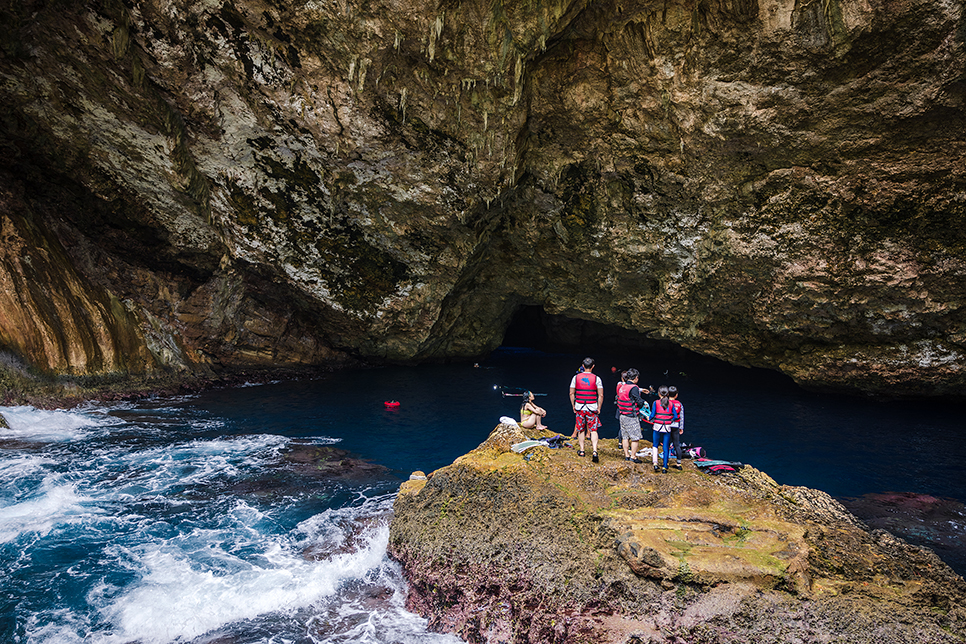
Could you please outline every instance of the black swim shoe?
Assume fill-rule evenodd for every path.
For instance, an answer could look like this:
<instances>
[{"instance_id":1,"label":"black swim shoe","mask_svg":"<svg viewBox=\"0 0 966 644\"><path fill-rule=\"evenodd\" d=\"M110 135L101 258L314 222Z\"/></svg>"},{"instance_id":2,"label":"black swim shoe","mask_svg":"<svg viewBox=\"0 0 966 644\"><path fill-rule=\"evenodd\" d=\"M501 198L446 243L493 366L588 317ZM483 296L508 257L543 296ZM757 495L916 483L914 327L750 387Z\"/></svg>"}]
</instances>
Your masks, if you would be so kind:
<instances>
[{"instance_id":1,"label":"black swim shoe","mask_svg":"<svg viewBox=\"0 0 966 644\"><path fill-rule=\"evenodd\" d=\"M657 473L659 472L659 467L658 465L654 465L653 468L654 472Z\"/></svg>"},{"instance_id":2,"label":"black swim shoe","mask_svg":"<svg viewBox=\"0 0 966 644\"><path fill-rule=\"evenodd\" d=\"M595 463L599 463L599 459L598 454L597 452L593 452L592 457L592 462Z\"/></svg>"},{"instance_id":3,"label":"black swim shoe","mask_svg":"<svg viewBox=\"0 0 966 644\"><path fill-rule=\"evenodd\" d=\"M629 461L636 464L642 464L644 461L641 460L636 458L628 458Z\"/></svg>"},{"instance_id":4,"label":"black swim shoe","mask_svg":"<svg viewBox=\"0 0 966 644\"><path fill-rule=\"evenodd\" d=\"M663 468L661 472L665 474L668 473L668 469L667 468Z\"/></svg>"},{"instance_id":5,"label":"black swim shoe","mask_svg":"<svg viewBox=\"0 0 966 644\"><path fill-rule=\"evenodd\" d=\"M677 470L680 471L683 469L680 463L676 463L673 467Z\"/></svg>"}]
</instances>

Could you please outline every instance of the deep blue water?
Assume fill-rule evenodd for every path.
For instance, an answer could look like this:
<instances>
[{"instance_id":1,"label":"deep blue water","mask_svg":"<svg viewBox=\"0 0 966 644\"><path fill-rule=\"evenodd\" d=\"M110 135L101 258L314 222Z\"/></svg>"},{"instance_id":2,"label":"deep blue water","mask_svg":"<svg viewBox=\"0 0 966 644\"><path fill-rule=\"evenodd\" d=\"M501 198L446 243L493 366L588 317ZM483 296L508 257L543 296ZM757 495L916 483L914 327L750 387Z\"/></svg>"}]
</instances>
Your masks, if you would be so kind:
<instances>
[{"instance_id":1,"label":"deep blue water","mask_svg":"<svg viewBox=\"0 0 966 644\"><path fill-rule=\"evenodd\" d=\"M316 380L214 390L193 396L48 412L21 407L0 409L12 428L0 431L0 642L455 642L452 638L426 633L424 621L404 610L405 585L397 566L385 557L389 513L395 488L414 470L435 470L481 443L503 415L518 416L519 398L503 398L496 387L529 388L538 393L550 427L569 436L573 423L566 389L582 357L503 348L478 367L467 364L384 368L335 374ZM862 497L891 491L945 498L941 543L931 543L930 525L919 536L962 573L966 568L961 545L966 518L959 512L966 497L963 406L922 401L889 403L804 392L781 375L675 354L652 354L633 357L595 356L605 384L604 438L617 436L612 402L617 370L633 366L642 371L641 384L676 384L686 408L686 441L705 447L710 457L751 463L783 484L812 486L838 497ZM384 468L352 478L325 480L288 466L281 455L299 445L336 446ZM400 400L399 408L386 410L383 400Z\"/></svg>"}]
</instances>

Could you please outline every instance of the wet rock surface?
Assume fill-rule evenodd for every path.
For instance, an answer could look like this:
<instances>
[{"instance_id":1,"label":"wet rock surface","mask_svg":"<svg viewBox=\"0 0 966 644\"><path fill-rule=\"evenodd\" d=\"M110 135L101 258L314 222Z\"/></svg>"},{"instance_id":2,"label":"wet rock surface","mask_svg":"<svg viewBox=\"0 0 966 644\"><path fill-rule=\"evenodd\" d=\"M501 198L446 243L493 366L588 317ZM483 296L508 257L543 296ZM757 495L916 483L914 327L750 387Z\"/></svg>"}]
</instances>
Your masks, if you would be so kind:
<instances>
[{"instance_id":1,"label":"wet rock surface","mask_svg":"<svg viewBox=\"0 0 966 644\"><path fill-rule=\"evenodd\" d=\"M317 445L292 441L281 453L284 468L288 471L307 477L328 478L367 478L385 475L388 471L387 467L353 456L349 451L326 445Z\"/></svg>"},{"instance_id":2,"label":"wet rock surface","mask_svg":"<svg viewBox=\"0 0 966 644\"><path fill-rule=\"evenodd\" d=\"M341 482L384 481L389 470L385 467L359 458L344 450L330 446L293 441L279 452L279 460L275 468L268 468L266 475L256 479L252 479L231 485L231 493L263 497L282 496L303 491L307 488L318 490L320 494L329 489L326 484L337 485Z\"/></svg>"},{"instance_id":3,"label":"wet rock surface","mask_svg":"<svg viewBox=\"0 0 966 644\"><path fill-rule=\"evenodd\" d=\"M812 387L893 394L962 396L964 385L966 231L966 61L962 5L938 0L708 3L580 0L412 2L218 0L204 3L106 0L70 3L27 0L0 8L0 99L7 106L0 131L0 355L5 389L39 374L68 377L207 374L230 368L341 364L351 359L418 361L482 355L500 344L504 329L521 306L537 307L558 319L592 322L670 342L738 364L775 368Z\"/></svg>"},{"instance_id":4,"label":"wet rock surface","mask_svg":"<svg viewBox=\"0 0 966 644\"><path fill-rule=\"evenodd\" d=\"M966 569L966 506L957 500L914 493L882 493L840 499L850 512L873 529L885 530L915 544L929 547L958 570Z\"/></svg>"},{"instance_id":5,"label":"wet rock surface","mask_svg":"<svg viewBox=\"0 0 966 644\"><path fill-rule=\"evenodd\" d=\"M615 441L602 440L598 466L569 449L531 448L521 456L508 447L527 438L516 426L500 425L480 447L427 477L402 483L390 531L390 554L401 562L411 585L408 606L429 620L431 628L477 642L906 642L960 642L966 634L966 583L930 550L912 545L883 530L870 530L831 497L819 491L778 485L764 473L746 466L737 473L711 477L685 461L685 471L659 474L624 460Z\"/></svg>"}]
</instances>

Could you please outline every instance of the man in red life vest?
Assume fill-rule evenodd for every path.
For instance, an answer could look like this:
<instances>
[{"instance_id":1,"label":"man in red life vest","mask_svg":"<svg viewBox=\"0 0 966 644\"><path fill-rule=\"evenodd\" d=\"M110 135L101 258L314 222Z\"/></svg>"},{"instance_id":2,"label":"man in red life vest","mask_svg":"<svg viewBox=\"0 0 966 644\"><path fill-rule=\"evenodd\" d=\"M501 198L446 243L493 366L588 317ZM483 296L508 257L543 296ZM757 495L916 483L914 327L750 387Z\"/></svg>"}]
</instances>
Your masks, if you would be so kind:
<instances>
[{"instance_id":1,"label":"man in red life vest","mask_svg":"<svg viewBox=\"0 0 966 644\"><path fill-rule=\"evenodd\" d=\"M603 400L603 384L600 378L592 373L595 363L593 359L588 357L583 360L581 370L575 375L570 384L570 398L576 418L575 428L571 438L577 436L579 443L578 456L585 457L585 436L589 431L593 450L592 459L594 463L599 463L598 450L598 431L601 424L598 416Z\"/></svg>"}]
</instances>

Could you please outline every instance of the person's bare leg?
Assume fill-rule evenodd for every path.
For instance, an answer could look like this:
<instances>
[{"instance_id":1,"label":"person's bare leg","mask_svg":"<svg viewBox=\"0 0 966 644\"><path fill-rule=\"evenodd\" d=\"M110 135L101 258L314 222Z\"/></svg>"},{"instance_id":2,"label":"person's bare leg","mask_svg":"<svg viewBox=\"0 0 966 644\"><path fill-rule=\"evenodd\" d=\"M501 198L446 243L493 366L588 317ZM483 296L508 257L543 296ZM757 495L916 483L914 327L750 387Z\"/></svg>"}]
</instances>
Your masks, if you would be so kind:
<instances>
[{"instance_id":1,"label":"person's bare leg","mask_svg":"<svg viewBox=\"0 0 966 644\"><path fill-rule=\"evenodd\" d=\"M542 415L538 414L534 414L537 423L536 427L539 429L547 429L548 427L547 426L543 424L543 418L545 414Z\"/></svg>"}]
</instances>

